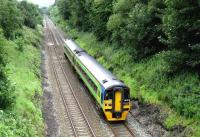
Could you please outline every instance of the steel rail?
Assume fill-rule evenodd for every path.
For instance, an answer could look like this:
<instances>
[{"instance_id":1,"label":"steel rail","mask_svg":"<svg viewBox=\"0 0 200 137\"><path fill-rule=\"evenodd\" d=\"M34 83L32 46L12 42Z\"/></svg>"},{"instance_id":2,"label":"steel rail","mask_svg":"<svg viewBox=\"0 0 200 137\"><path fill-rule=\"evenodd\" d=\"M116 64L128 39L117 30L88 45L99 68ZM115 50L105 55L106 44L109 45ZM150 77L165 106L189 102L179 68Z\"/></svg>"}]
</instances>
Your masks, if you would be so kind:
<instances>
[{"instance_id":1,"label":"steel rail","mask_svg":"<svg viewBox=\"0 0 200 137\"><path fill-rule=\"evenodd\" d=\"M135 137L135 133L131 130L127 124L128 123L124 123L124 125L129 132L133 137Z\"/></svg>"},{"instance_id":2,"label":"steel rail","mask_svg":"<svg viewBox=\"0 0 200 137\"><path fill-rule=\"evenodd\" d=\"M115 137L119 137L119 136L116 130L118 129L114 129L113 125L110 123L108 123L108 125L113 133ZM125 123L122 125L126 128L124 129L127 129L128 133L133 137L135 137L135 136L134 132L130 129L126 123Z\"/></svg>"},{"instance_id":3,"label":"steel rail","mask_svg":"<svg viewBox=\"0 0 200 137\"><path fill-rule=\"evenodd\" d=\"M66 73L65 73L64 69L60 60L60 56L59 58L58 55L57 50L55 46L53 46L55 52L58 59L58 61L61 67L61 69L64 75L67 82L68 83L73 96L75 98L76 102L77 103L80 110L83 116L83 117L85 120L90 130L91 134L95 137L96 137L96 136L87 118L83 111L83 110L75 94L72 86L70 82ZM58 43L58 42L54 34L52 29L52 25L50 25L50 29L53 37L54 42ZM58 47L58 44L57 45Z\"/></svg>"},{"instance_id":4,"label":"steel rail","mask_svg":"<svg viewBox=\"0 0 200 137\"><path fill-rule=\"evenodd\" d=\"M115 137L116 137L120 136L116 133L116 131L108 121L108 125L113 133Z\"/></svg>"},{"instance_id":5,"label":"steel rail","mask_svg":"<svg viewBox=\"0 0 200 137\"><path fill-rule=\"evenodd\" d=\"M69 111L69 109L66 102L64 98L64 94L61 87L60 81L58 79L58 74L55 68L55 66L53 62L50 62L51 65L56 79L56 82L58 86L60 95L61 95L61 98L63 102L63 104L65 108L65 110L67 113L71 126L75 136L78 137L78 134L77 133L71 117ZM52 60L52 56L50 47L48 44L48 48L50 55L51 60ZM48 36L48 38L50 34L49 32Z\"/></svg>"}]
</instances>

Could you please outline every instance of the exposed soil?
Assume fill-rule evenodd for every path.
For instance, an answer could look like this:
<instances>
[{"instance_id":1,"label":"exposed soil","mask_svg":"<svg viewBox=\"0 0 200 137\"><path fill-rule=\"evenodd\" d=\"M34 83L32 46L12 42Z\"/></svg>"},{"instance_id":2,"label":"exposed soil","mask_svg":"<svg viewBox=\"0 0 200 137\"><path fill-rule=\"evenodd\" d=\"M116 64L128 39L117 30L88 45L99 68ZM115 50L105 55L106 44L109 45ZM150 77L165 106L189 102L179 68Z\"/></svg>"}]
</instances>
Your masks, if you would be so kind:
<instances>
[{"instance_id":1,"label":"exposed soil","mask_svg":"<svg viewBox=\"0 0 200 137\"><path fill-rule=\"evenodd\" d=\"M149 134L150 134L154 137L162 137L167 136L168 133L159 122L160 120L159 114L160 112L158 107L151 105L146 105L138 104L137 100L136 102L133 102L134 107L135 106L132 111L132 113L137 120L138 120L140 124L142 124L145 129L146 129Z\"/></svg>"},{"instance_id":2,"label":"exposed soil","mask_svg":"<svg viewBox=\"0 0 200 137\"><path fill-rule=\"evenodd\" d=\"M134 103L133 101L133 106L135 106L132 111L131 111L135 118L146 130L151 136L156 137L184 137L185 135L185 128L181 126L176 126L172 129L170 131L166 129L166 128L163 124L166 118L167 118L167 114L165 114L161 113L161 109L157 106L152 105L148 104L141 104L137 102L139 101L135 101Z\"/></svg>"}]
</instances>

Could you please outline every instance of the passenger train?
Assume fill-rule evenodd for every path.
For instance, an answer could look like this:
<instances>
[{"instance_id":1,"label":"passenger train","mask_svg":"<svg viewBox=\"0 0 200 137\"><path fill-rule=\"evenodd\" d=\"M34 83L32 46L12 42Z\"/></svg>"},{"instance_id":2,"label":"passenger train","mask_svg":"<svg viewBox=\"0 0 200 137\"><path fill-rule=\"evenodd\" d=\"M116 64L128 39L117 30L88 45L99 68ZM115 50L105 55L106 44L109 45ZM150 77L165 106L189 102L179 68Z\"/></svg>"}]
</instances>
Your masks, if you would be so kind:
<instances>
[{"instance_id":1,"label":"passenger train","mask_svg":"<svg viewBox=\"0 0 200 137\"><path fill-rule=\"evenodd\" d=\"M98 106L100 107L108 121L122 121L126 120L128 114L131 108L130 97L130 92L128 87L120 80L119 80L112 74L107 70L92 57L86 53L83 49L79 47L77 43L76 43L71 39L67 39L66 41L65 39L64 50L65 56L66 56L78 74L80 78L81 78L91 94L94 98Z\"/></svg>"}]
</instances>

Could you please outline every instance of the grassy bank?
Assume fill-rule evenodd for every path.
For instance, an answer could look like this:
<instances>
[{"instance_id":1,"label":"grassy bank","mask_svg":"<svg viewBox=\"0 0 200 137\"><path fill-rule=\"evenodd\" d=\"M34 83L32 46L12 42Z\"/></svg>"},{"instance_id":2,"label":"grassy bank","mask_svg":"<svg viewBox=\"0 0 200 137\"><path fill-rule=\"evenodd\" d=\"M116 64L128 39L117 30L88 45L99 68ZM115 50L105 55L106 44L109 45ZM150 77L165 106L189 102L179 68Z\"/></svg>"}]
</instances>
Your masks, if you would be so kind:
<instances>
[{"instance_id":1,"label":"grassy bank","mask_svg":"<svg viewBox=\"0 0 200 137\"><path fill-rule=\"evenodd\" d=\"M41 82L40 65L41 61L40 54L40 42L42 34L42 27L38 26L36 30L31 29L24 27L22 31L22 36L12 41L5 40L5 44L2 48L5 50L8 63L6 67L7 69L7 74L12 87L12 92L15 96L14 101L12 107L9 108L3 111L2 109L0 112L0 136L6 136L13 137L22 136L26 137L27 136L32 137L39 136L43 136L43 121L42 117L41 108L40 98L42 94Z\"/></svg>"},{"instance_id":2,"label":"grassy bank","mask_svg":"<svg viewBox=\"0 0 200 137\"><path fill-rule=\"evenodd\" d=\"M80 32L77 30L69 27L64 21L54 18L54 19L71 37L75 38L82 48L84 48L88 53L94 57L105 67L109 70L113 72L116 76L125 82L131 89L131 95L132 99L139 100L139 102L158 106L161 110L161 114L164 118L163 119L163 125L167 130L172 131L181 126L185 130L180 134L187 136L191 136L200 137L200 118L198 114L199 110L199 105L198 101L199 95L197 94L200 89L200 83L198 74L194 72L183 71L176 74L169 74L170 68L168 63L164 61L164 59L168 53L168 51L164 51L150 57L139 62L133 61L132 57L130 53L130 49L120 47L116 45L105 42L99 42L93 34L85 32ZM194 113L196 116L192 116Z\"/></svg>"},{"instance_id":3,"label":"grassy bank","mask_svg":"<svg viewBox=\"0 0 200 137\"><path fill-rule=\"evenodd\" d=\"M154 56L139 63L133 62L128 49L124 48L116 48L116 47L103 42L98 42L92 34L82 32L78 34L74 31L70 34L77 37L77 41L80 45L83 48L91 55L94 57L109 70L113 72L116 76L122 80L130 87L131 91L131 97L138 100L142 103L147 103L159 106L164 111L161 113L168 115L164 121L163 125L169 130L181 125L182 126L188 128L188 130L185 130L187 135L191 137L191 132L196 137L200 136L200 127L199 118L187 118L181 115L181 113L177 113L176 109L181 109L182 105L187 105L195 111L200 108L197 105L193 104L194 102L193 98L184 98L180 97L176 98L175 97L178 91L185 90L191 87L191 90L198 90L199 82L198 75L190 73L182 73L172 78L168 78L165 73L167 67L163 59L165 52L160 53ZM167 102L172 99L178 99L171 102ZM170 100L166 100L167 97Z\"/></svg>"}]
</instances>

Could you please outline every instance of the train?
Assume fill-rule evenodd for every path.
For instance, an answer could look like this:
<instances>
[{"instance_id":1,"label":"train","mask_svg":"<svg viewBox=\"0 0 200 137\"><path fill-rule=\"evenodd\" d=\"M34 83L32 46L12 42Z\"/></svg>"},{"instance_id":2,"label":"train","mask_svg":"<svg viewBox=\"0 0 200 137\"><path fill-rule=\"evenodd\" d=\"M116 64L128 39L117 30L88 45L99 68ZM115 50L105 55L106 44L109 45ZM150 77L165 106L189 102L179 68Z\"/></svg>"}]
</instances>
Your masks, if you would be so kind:
<instances>
[{"instance_id":1,"label":"train","mask_svg":"<svg viewBox=\"0 0 200 137\"><path fill-rule=\"evenodd\" d=\"M112 73L107 70L91 56L85 51L72 39L67 39L65 40L64 49L64 53L67 58L72 66L78 74L79 76L82 80L84 84L88 89L90 93L93 97L97 105L101 110L105 116L105 118L109 121L125 121L129 112L131 108L130 95L130 91L129 87L124 84L124 82L116 78Z\"/></svg>"}]
</instances>

